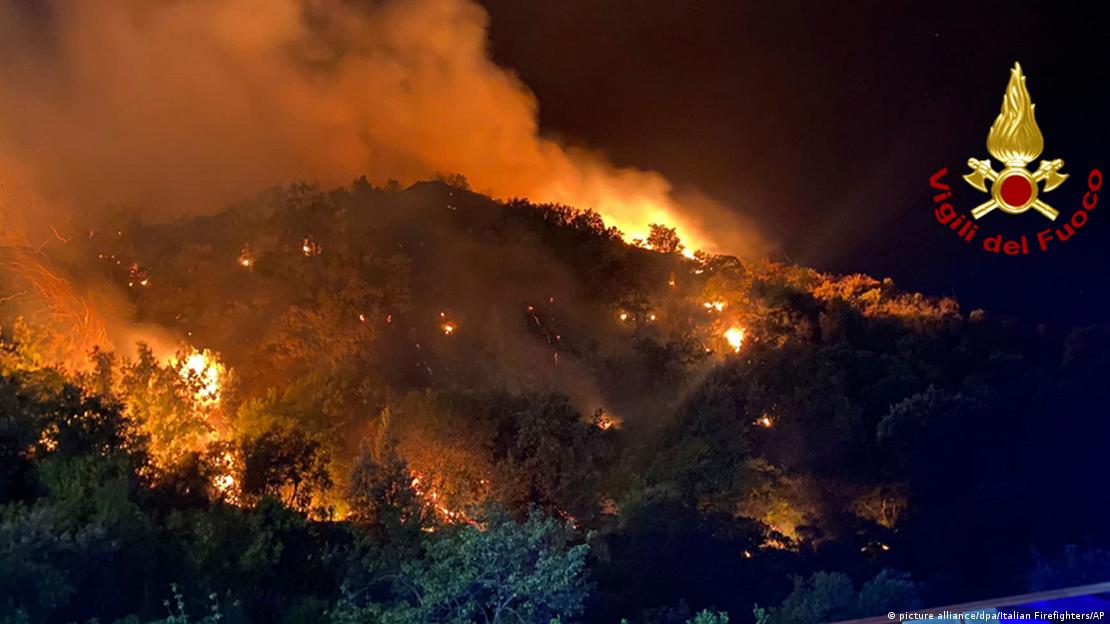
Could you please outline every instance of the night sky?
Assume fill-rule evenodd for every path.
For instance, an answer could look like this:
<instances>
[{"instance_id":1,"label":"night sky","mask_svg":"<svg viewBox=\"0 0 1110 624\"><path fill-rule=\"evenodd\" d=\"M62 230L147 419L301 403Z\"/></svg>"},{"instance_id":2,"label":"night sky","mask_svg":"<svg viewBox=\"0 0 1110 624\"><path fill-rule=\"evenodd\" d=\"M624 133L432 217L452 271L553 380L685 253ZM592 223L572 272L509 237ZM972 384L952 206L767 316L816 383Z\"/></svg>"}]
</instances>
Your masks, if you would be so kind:
<instances>
[{"instance_id":1,"label":"night sky","mask_svg":"<svg viewBox=\"0 0 1110 624\"><path fill-rule=\"evenodd\" d=\"M1014 61L1022 63L1045 142L1044 158L1063 158L1070 180L1042 198L1068 216L1078 207L1091 168L1110 170L1110 25L1090 6L1040 2L1022 8L1013 3L838 3L628 0L483 0L490 13L493 52L497 62L513 70L538 94L543 131L566 141L602 148L619 164L659 170L680 186L693 186L753 217L789 260L824 270L892 276L903 288L959 297L964 310L980 308L1054 326L1109 322L1110 208L1096 210L1077 236L1046 253L1020 257L994 256L959 240L934 221L929 175L947 165L958 208L966 211L987 198L960 181L968 157L988 158L985 141ZM1049 223L1033 211L1017 216L993 214L982 221L999 230L1033 235Z\"/></svg>"}]
</instances>

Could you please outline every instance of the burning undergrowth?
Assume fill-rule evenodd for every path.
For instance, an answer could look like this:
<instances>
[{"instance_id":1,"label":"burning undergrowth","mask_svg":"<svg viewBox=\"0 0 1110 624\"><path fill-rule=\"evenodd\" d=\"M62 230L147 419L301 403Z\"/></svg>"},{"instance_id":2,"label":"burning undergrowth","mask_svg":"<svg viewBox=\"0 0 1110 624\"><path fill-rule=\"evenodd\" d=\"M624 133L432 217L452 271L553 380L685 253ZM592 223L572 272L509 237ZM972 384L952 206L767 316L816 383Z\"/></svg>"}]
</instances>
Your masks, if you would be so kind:
<instances>
[{"instance_id":1,"label":"burning undergrowth","mask_svg":"<svg viewBox=\"0 0 1110 624\"><path fill-rule=\"evenodd\" d=\"M602 508L600 477L615 435L660 435L710 373L750 359L748 352L811 339L822 330L820 318L797 312L825 297L870 302L872 314L895 317L900 300L912 317L932 305L926 300L906 300L889 286L861 278L835 281L813 272L704 254L689 258L674 231L658 225L640 246L627 244L593 212L516 200L504 204L443 181L380 189L364 181L328 192L306 184L271 190L218 214L151 226L123 215L54 227L55 237L39 249L10 247L5 253L5 316L30 318L43 356L82 371L95 363L104 390L127 403L160 462L169 466L191 453L208 453L245 471L248 461L233 445L288 431L299 431L322 451L338 476L348 473L367 440L389 434L423 490L445 516L459 518L466 506L488 497L522 503L540 491L551 510L571 518L596 518ZM226 468L209 479L229 492L249 478ZM530 486L507 476L506 471L532 474ZM553 451L539 442L552 436L563 440ZM324 505L328 499L308 497L304 505ZM764 413L757 426L770 429L772 420ZM83 356L95 346L101 354L89 361ZM381 414L395 415L383 428ZM97 308L97 297L114 305Z\"/></svg>"},{"instance_id":2,"label":"burning undergrowth","mask_svg":"<svg viewBox=\"0 0 1110 624\"><path fill-rule=\"evenodd\" d=\"M9 334L20 317L19 336L40 361L88 373L92 349L116 355L110 391L136 399L141 383L119 388L137 365L156 394L144 397L169 415L203 409L190 443L156 442L165 459L197 451L199 443L259 439L277 425L308 433L338 464L350 465L377 414L413 393L494 393L568 396L584 426L607 431L658 421L704 373L756 336L746 307L706 310L700 304L732 296L710 285L714 276L743 273L737 262L694 252L727 248L756 257L767 247L740 213L678 189L657 173L615 165L599 153L541 135L535 98L524 84L489 58L485 10L466 0L398 0L376 3L323 0L136 2L124 3L0 3L0 317ZM205 353L227 370L217 405L180 390L180 370ZM223 209L260 188L304 178L326 186L298 185ZM593 208L596 212L510 200L516 196ZM455 170L448 183L409 184ZM319 190L368 174L348 190ZM485 194L466 191L467 178Z\"/></svg>"},{"instance_id":3,"label":"burning undergrowth","mask_svg":"<svg viewBox=\"0 0 1110 624\"><path fill-rule=\"evenodd\" d=\"M687 258L675 232L658 225L642 245L629 245L595 213L519 200L500 202L466 189L457 180L380 188L361 180L333 191L302 184L268 191L213 215L154 225L123 217L60 224L43 245L11 245L5 250L0 390L68 382L72 399L102 406L61 410L62 423L27 433L14 447L33 461L68 447L68 427L105 406L116 406L143 460L143 482L187 506L220 514L265 514L272 500L321 526L354 526L379 540L391 540L390 525L435 539L460 527L483 527L480 506L493 502L524 518L531 508L598 538L599 594L623 613L655 605L622 599L622 583L647 582L668 570L701 565L687 561L690 542L719 567L725 585L746 569L755 587L828 551L846 552L862 567L914 557L912 536L922 513L940 509L963 477L919 448L947 449L946 440L970 438L975 444L1008 433L1012 406L1068 388L1093 333L1068 340L1061 365L1058 336L1029 333L979 313L963 316L953 301L900 292L892 282L858 275L837 277L801 267L700 253ZM87 303L109 340L69 342L77 315L40 313L73 301ZM1042 416L1027 423L1052 436L1056 421ZM42 266L52 287L33 288L40 273L13 268ZM939 490L919 486L922 473L947 485ZM64 353L65 375L43 367ZM98 296L115 302L98 309Z\"/></svg>"},{"instance_id":4,"label":"burning undergrowth","mask_svg":"<svg viewBox=\"0 0 1110 624\"><path fill-rule=\"evenodd\" d=\"M649 385L683 379L689 371L676 369L669 381L628 374L635 361L674 357L693 368L740 348L739 323L750 322L739 300L731 310L702 308L700 291L711 288L719 259L690 260L678 254L655 253L627 246L594 215L560 207L497 203L461 188L433 182L393 192L362 184L328 193L304 185L268 193L221 214L172 225L144 226L127 222L79 228L90 233L65 244L67 254L84 254L126 298L135 322L160 327L190 344L213 349L238 371L247 393L286 386L291 378L358 368L369 379L398 391L486 388L517 392L557 392L571 396L584 414L603 408L618 414L636 407ZM699 338L699 347L684 354L664 345ZM670 387L670 395L681 395L681 385Z\"/></svg>"}]
</instances>

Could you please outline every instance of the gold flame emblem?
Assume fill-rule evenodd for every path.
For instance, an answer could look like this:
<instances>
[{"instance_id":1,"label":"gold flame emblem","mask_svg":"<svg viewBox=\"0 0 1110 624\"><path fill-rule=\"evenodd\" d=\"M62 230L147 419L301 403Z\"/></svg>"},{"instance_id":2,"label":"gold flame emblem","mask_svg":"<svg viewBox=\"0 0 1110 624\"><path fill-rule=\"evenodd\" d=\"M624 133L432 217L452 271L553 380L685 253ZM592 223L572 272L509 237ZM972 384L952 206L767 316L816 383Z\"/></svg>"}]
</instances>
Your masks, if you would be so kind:
<instances>
[{"instance_id":1,"label":"gold flame emblem","mask_svg":"<svg viewBox=\"0 0 1110 624\"><path fill-rule=\"evenodd\" d=\"M1025 167L1042 153L1045 141L1036 122L1033 104L1025 83L1026 79L1019 63L1015 63L1002 102L1001 112L992 125L987 138L987 148L990 154L1006 166L999 172L994 171L989 160L968 159L968 164L972 171L963 177L970 185L983 192L990 192L991 199L970 211L976 220L996 209L1012 214L1019 214L1031 209L1054 221L1060 213L1039 198L1039 192L1049 192L1065 181L1069 174L1059 173L1064 164L1063 159L1041 160L1038 170L1033 174ZM990 191L985 184L988 179L991 183ZM1044 181L1043 191L1037 186Z\"/></svg>"}]
</instances>

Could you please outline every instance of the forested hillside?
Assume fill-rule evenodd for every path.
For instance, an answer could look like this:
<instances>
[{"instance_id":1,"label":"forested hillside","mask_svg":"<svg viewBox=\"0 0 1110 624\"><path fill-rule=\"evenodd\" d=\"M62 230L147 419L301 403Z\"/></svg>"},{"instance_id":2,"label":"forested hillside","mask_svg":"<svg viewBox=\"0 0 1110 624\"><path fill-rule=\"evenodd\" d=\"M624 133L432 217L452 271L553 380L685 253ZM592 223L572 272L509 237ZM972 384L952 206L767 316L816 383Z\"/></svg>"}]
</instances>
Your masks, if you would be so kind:
<instances>
[{"instance_id":1,"label":"forested hillside","mask_svg":"<svg viewBox=\"0 0 1110 624\"><path fill-rule=\"evenodd\" d=\"M302 184L265 193L212 216L148 226L126 217L71 225L44 249L5 247L0 297L0 622L60 622L607 623L818 622L1100 580L1110 573L1110 501L1099 494L1110 465L1110 329L1026 326L949 300L900 291L890 280L834 275L784 263L692 252L664 225L630 245L595 213L565 206L493 201L456 179L377 189L363 180L333 192ZM83 351L110 329L73 307L64 285L106 282L123 294L113 303L131 323L129 345Z\"/></svg>"}]
</instances>

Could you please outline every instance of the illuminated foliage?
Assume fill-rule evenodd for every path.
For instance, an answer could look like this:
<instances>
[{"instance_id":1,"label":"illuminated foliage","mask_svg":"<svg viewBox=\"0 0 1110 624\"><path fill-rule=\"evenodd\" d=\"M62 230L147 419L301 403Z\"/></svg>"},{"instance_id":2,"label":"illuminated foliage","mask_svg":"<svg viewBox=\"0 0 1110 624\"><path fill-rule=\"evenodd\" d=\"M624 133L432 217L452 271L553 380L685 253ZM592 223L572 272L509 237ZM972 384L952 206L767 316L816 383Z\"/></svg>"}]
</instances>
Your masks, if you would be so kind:
<instances>
[{"instance_id":1,"label":"illuminated foliage","mask_svg":"<svg viewBox=\"0 0 1110 624\"><path fill-rule=\"evenodd\" d=\"M553 514L586 519L597 515L600 505L599 488L605 466L611 461L610 434L588 423L562 396L537 395L513 396L500 393L457 394L411 396L393 412L399 451L416 475L427 482L425 486L439 492L448 508L460 509L491 497L517 512L536 504Z\"/></svg>"},{"instance_id":2,"label":"illuminated foliage","mask_svg":"<svg viewBox=\"0 0 1110 624\"><path fill-rule=\"evenodd\" d=\"M122 220L116 237L72 241L66 249L82 259L104 254L110 279L150 279L126 295L152 346L131 354L98 349L77 375L49 368L51 341L28 324L5 322L0 354L0 608L34 622L163 617L162 599L182 597L173 617L204 617L215 593L227 618L253 621L484 622L504 603L530 621L638 622L743 621L753 602L788 598L762 615L770 622L798 622L869 611L915 584L883 567L909 569L940 597L951 587L1014 594L1028 578L1087 578L1110 541L1110 503L1089 493L1090 479L1109 470L1107 331L1090 327L1067 336L1051 328L1034 331L980 312L963 317L953 301L902 292L890 280L824 274L804 267L687 252L665 225L641 246L628 245L594 213L556 205L504 204L436 182L379 190L362 181L330 193L304 184L273 190L224 214L153 228ZM992 577L951 561L997 561ZM981 448L1035 450L967 460ZM492 501L506 514L484 518L481 509ZM816 577L813 569L828 564L845 571ZM993 513L951 513L984 503ZM586 599L585 566L596 585ZM805 579L790 595L790 574Z\"/></svg>"},{"instance_id":3,"label":"illuminated foliage","mask_svg":"<svg viewBox=\"0 0 1110 624\"><path fill-rule=\"evenodd\" d=\"M648 247L655 251L667 254L674 254L681 253L685 248L676 232L675 228L669 228L664 225L656 224L649 225L650 232L645 242Z\"/></svg>"},{"instance_id":4,"label":"illuminated foliage","mask_svg":"<svg viewBox=\"0 0 1110 624\"><path fill-rule=\"evenodd\" d=\"M123 360L119 367L118 380L113 391L124 406L127 417L150 442L150 449L156 461L163 466L173 465L188 453L201 451L214 436L215 429L211 417L216 406L212 403L213 389L210 378L205 377L208 368L203 366L198 370L190 370L187 363L181 366L161 365L147 345L139 345L136 360ZM112 360L102 360L102 366L113 366ZM102 369L102 376L111 374Z\"/></svg>"}]
</instances>

